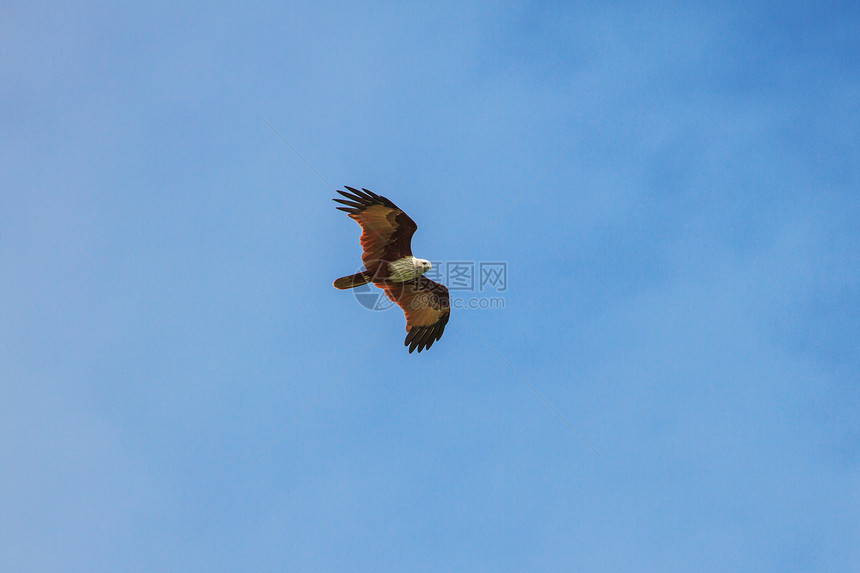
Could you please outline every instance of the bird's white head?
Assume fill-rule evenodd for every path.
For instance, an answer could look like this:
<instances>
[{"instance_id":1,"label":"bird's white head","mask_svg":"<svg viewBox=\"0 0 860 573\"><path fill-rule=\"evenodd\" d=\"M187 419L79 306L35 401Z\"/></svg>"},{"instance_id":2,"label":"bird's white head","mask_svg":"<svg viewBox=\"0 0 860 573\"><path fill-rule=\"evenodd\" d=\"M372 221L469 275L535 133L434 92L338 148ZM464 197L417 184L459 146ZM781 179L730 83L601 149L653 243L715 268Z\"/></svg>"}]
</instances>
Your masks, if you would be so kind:
<instances>
[{"instance_id":1,"label":"bird's white head","mask_svg":"<svg viewBox=\"0 0 860 573\"><path fill-rule=\"evenodd\" d=\"M414 258L413 263L416 271L421 275L422 275L432 269L432 265L429 261L424 259Z\"/></svg>"}]
</instances>

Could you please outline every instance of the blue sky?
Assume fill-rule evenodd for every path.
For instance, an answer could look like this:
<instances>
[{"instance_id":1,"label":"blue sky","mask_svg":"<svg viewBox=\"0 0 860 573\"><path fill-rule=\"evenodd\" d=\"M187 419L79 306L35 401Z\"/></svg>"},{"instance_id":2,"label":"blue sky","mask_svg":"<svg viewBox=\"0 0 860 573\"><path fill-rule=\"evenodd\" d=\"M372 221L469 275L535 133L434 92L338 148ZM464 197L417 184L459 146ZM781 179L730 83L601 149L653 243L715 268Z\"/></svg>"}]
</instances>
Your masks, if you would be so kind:
<instances>
[{"instance_id":1,"label":"blue sky","mask_svg":"<svg viewBox=\"0 0 860 573\"><path fill-rule=\"evenodd\" d=\"M13 3L0 10L0 288L0 570L14 571L857 571L860 566L860 167L860 9L849 3L673 3L645 6L599 3L375 4L311 3L208 4ZM369 311L330 283L359 265L358 229L329 199L344 185L366 187L393 200L418 222L414 253L435 261L505 261L509 280L502 310L455 310L442 340L421 355L406 353L402 313Z\"/></svg>"}]
</instances>

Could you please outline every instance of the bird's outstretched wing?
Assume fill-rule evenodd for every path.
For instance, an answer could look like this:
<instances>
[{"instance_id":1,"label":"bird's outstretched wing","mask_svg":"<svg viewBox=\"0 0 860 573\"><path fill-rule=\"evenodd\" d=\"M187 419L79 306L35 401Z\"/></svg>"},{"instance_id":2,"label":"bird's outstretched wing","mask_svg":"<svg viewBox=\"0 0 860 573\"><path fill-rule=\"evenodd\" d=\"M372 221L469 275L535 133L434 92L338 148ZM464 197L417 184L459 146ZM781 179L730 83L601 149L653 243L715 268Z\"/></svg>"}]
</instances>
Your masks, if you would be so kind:
<instances>
[{"instance_id":1,"label":"bird's outstretched wing","mask_svg":"<svg viewBox=\"0 0 860 573\"><path fill-rule=\"evenodd\" d=\"M401 283L388 283L381 285L389 299L398 305L404 312L407 321L406 328L408 332L405 342L410 354L417 349L419 353L426 348L430 348L435 341L440 339L450 316L450 302L448 290L445 286L421 276L415 279Z\"/></svg>"},{"instance_id":2,"label":"bird's outstretched wing","mask_svg":"<svg viewBox=\"0 0 860 573\"><path fill-rule=\"evenodd\" d=\"M373 276L382 262L390 262L411 255L411 238L418 227L413 220L387 198L378 195L366 189L359 190L346 186L347 191L336 191L346 199L332 199L345 206L337 208L344 211L361 226L362 232L360 240L363 249L362 260L366 268Z\"/></svg>"}]
</instances>

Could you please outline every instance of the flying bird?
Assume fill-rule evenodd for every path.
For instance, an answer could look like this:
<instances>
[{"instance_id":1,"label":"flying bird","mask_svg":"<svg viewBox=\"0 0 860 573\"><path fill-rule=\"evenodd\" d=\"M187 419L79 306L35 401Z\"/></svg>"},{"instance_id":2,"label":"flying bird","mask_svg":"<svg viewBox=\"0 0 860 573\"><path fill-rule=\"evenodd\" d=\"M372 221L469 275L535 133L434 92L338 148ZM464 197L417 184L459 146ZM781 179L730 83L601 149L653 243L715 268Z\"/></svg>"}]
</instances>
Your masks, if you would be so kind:
<instances>
[{"instance_id":1,"label":"flying bird","mask_svg":"<svg viewBox=\"0 0 860 573\"><path fill-rule=\"evenodd\" d=\"M450 317L450 302L448 290L444 285L434 282L423 275L433 267L428 260L413 257L411 249L411 239L417 228L416 223L390 200L365 189L360 190L346 186L347 191L336 191L346 199L332 199L343 206L336 208L345 212L362 227L360 242L363 249L362 258L365 269L355 274L339 278L332 283L335 288L345 290L372 283L383 290L388 298L402 309L405 315L407 335L404 344L409 347L409 353L430 348L442 335Z\"/></svg>"}]
</instances>

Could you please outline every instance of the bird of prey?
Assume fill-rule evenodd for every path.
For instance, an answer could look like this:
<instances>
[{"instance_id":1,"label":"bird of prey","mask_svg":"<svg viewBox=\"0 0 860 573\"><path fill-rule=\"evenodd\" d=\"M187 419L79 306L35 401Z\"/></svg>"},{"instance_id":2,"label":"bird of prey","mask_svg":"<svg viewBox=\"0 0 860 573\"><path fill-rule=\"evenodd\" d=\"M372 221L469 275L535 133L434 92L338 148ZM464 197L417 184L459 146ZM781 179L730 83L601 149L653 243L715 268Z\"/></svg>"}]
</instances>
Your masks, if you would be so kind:
<instances>
[{"instance_id":1,"label":"bird of prey","mask_svg":"<svg viewBox=\"0 0 860 573\"><path fill-rule=\"evenodd\" d=\"M362 227L360 242L363 249L362 258L365 269L355 274L339 278L332 283L335 288L344 290L372 283L383 290L388 298L402 309L405 315L407 335L404 344L409 347L409 353L430 348L442 335L450 316L450 302L448 288L423 276L432 267L428 260L413 257L411 249L411 239L417 228L416 223L390 200L365 189L360 190L346 186L347 191L336 191L345 199L337 198L332 200L343 205L336 208L345 212Z\"/></svg>"}]
</instances>

